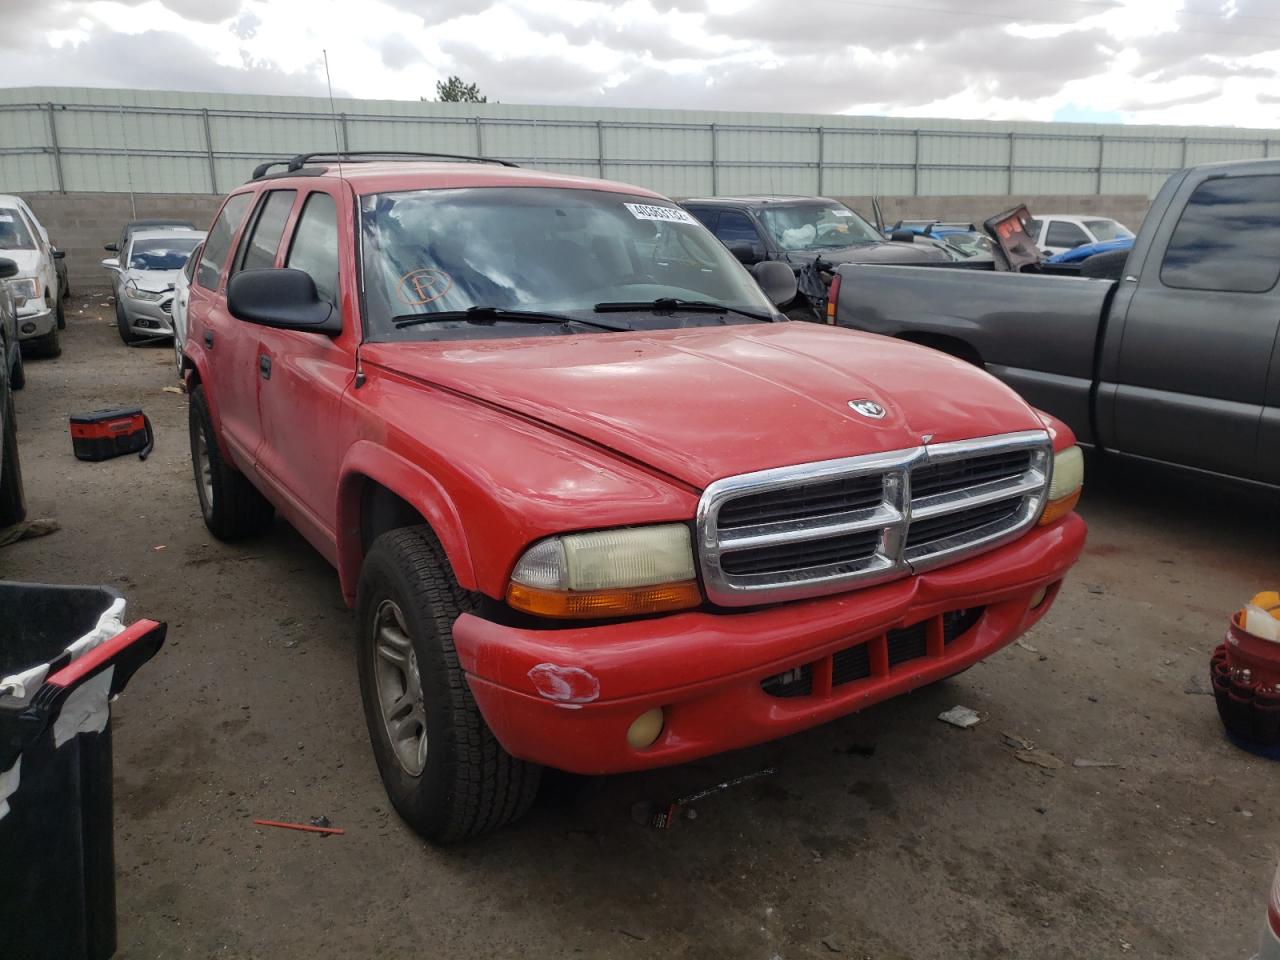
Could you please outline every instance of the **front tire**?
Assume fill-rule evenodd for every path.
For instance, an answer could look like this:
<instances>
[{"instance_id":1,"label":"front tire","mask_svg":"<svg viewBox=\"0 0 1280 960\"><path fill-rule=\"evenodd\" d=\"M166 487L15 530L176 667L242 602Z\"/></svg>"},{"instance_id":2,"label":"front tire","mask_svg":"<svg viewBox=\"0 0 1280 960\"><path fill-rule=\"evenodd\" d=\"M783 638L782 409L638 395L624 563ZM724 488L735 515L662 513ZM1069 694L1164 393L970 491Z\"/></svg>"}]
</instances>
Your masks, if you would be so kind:
<instances>
[{"instance_id":1,"label":"front tire","mask_svg":"<svg viewBox=\"0 0 1280 960\"><path fill-rule=\"evenodd\" d=\"M125 345L131 346L139 342L141 338L133 332L130 326L128 318L118 298L115 304L115 309L117 328L120 336Z\"/></svg>"},{"instance_id":2,"label":"front tire","mask_svg":"<svg viewBox=\"0 0 1280 960\"><path fill-rule=\"evenodd\" d=\"M196 386L190 395L189 410L189 431L193 468L198 498L205 523L210 532L220 540L233 541L262 531L270 525L274 511L272 506L244 475L222 459L208 409L203 386Z\"/></svg>"},{"instance_id":3,"label":"front tire","mask_svg":"<svg viewBox=\"0 0 1280 960\"><path fill-rule=\"evenodd\" d=\"M20 349L15 351L16 355L13 366L10 372L10 383L13 390L20 390L24 388L26 384L25 366Z\"/></svg>"},{"instance_id":4,"label":"front tire","mask_svg":"<svg viewBox=\"0 0 1280 960\"><path fill-rule=\"evenodd\" d=\"M64 305L64 298L59 297L56 303L56 328L63 331L66 327L66 321Z\"/></svg>"},{"instance_id":5,"label":"front tire","mask_svg":"<svg viewBox=\"0 0 1280 960\"><path fill-rule=\"evenodd\" d=\"M0 441L3 445L3 460L0 464L0 527L5 527L21 522L26 517L26 504L18 450L16 416L11 394L6 400L3 437Z\"/></svg>"},{"instance_id":6,"label":"front tire","mask_svg":"<svg viewBox=\"0 0 1280 960\"><path fill-rule=\"evenodd\" d=\"M33 338L24 342L24 346L30 355L38 357L53 358L59 357L62 352L59 330L55 323L54 328L47 334L37 338Z\"/></svg>"},{"instance_id":7,"label":"front tire","mask_svg":"<svg viewBox=\"0 0 1280 960\"><path fill-rule=\"evenodd\" d=\"M457 585L441 548L427 526L391 530L374 540L362 568L357 597L357 657L364 710L375 757L389 800L403 819L418 833L437 844L455 842L500 828L523 815L534 802L541 776L541 767L514 758L501 747L481 716L461 667L451 637L455 618L473 607L474 599Z\"/></svg>"}]
</instances>

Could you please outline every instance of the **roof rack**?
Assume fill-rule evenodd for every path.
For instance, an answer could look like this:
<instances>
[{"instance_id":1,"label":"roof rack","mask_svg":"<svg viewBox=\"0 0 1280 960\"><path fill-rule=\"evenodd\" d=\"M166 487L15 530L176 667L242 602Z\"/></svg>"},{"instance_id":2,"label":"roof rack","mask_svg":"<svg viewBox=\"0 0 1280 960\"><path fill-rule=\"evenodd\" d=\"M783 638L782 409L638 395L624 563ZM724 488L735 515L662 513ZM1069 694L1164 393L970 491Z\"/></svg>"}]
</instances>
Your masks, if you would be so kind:
<instances>
[{"instance_id":1,"label":"roof rack","mask_svg":"<svg viewBox=\"0 0 1280 960\"><path fill-rule=\"evenodd\" d=\"M309 163L319 160L331 160L335 162L366 162L378 159L442 159L469 162L498 164L509 167L518 167L514 162L488 157L432 152L385 150L381 151L349 151L337 152L329 151L300 154L290 158L264 162L255 167L251 179L256 180L264 178L273 167L282 166L286 169L275 175L287 175L296 173Z\"/></svg>"}]
</instances>

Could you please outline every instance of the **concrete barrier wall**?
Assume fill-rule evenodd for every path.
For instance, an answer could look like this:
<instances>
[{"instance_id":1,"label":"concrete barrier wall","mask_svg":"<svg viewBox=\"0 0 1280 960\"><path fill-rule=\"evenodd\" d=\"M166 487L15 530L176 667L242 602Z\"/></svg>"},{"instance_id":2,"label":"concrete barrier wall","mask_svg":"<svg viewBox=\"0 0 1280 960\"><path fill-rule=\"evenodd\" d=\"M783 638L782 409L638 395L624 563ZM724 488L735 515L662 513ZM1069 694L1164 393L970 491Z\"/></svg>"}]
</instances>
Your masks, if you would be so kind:
<instances>
[{"instance_id":1,"label":"concrete barrier wall","mask_svg":"<svg viewBox=\"0 0 1280 960\"><path fill-rule=\"evenodd\" d=\"M109 255L102 245L117 239L124 223L132 219L172 217L190 220L203 229L209 226L222 197L204 194L69 193L27 193L25 198L49 232L54 243L66 251L69 278L73 291L101 290L109 286L107 274L99 262ZM888 225L899 219L935 218L947 221L977 222L1024 202L1035 213L1082 213L1114 217L1136 230L1144 216L1150 201L1143 195L1109 195L1095 196L1055 195L1016 197L994 195L986 196L943 196L939 197L885 196L879 199ZM872 209L870 196L839 198L870 219Z\"/></svg>"}]
</instances>

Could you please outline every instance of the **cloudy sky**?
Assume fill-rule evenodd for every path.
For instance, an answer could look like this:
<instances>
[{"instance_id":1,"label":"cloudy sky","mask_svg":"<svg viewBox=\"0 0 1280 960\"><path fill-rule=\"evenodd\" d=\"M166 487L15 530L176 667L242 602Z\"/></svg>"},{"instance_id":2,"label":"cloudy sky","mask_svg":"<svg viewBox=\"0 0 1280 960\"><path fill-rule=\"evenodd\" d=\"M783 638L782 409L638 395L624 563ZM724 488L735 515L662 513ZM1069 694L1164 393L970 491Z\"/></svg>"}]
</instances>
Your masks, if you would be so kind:
<instances>
[{"instance_id":1,"label":"cloudy sky","mask_svg":"<svg viewBox=\"0 0 1280 960\"><path fill-rule=\"evenodd\" d=\"M0 85L72 85L287 94L323 94L322 48L328 50L336 94L395 99L434 98L436 80L457 73L502 102L1020 119L1280 126L1280 2L1269 0L665 0L0 0Z\"/></svg>"}]
</instances>

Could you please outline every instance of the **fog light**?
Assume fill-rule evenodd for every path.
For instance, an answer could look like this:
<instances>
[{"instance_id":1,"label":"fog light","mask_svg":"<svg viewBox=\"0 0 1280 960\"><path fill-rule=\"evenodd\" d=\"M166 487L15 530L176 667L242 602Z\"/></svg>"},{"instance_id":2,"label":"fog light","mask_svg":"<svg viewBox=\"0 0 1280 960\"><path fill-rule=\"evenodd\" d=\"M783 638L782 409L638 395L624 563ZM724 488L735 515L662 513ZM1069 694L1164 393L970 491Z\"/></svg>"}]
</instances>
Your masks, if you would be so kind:
<instances>
[{"instance_id":1,"label":"fog light","mask_svg":"<svg viewBox=\"0 0 1280 960\"><path fill-rule=\"evenodd\" d=\"M645 712L635 719L627 731L627 743L634 749L640 750L648 748L657 740L663 730L664 722L664 711L659 707Z\"/></svg>"},{"instance_id":2,"label":"fog light","mask_svg":"<svg viewBox=\"0 0 1280 960\"><path fill-rule=\"evenodd\" d=\"M33 333L36 329L35 323L27 322L20 327L20 331L25 334Z\"/></svg>"},{"instance_id":3,"label":"fog light","mask_svg":"<svg viewBox=\"0 0 1280 960\"><path fill-rule=\"evenodd\" d=\"M1038 609L1047 599L1050 587L1047 585L1040 588L1033 594L1030 605L1031 610Z\"/></svg>"}]
</instances>

